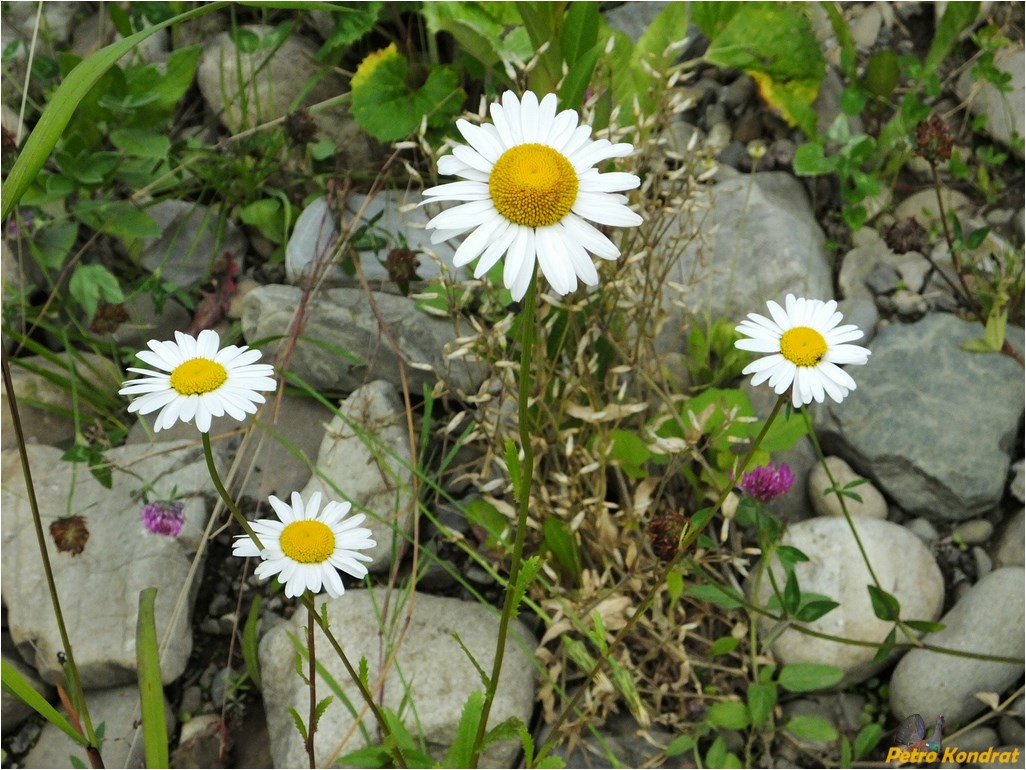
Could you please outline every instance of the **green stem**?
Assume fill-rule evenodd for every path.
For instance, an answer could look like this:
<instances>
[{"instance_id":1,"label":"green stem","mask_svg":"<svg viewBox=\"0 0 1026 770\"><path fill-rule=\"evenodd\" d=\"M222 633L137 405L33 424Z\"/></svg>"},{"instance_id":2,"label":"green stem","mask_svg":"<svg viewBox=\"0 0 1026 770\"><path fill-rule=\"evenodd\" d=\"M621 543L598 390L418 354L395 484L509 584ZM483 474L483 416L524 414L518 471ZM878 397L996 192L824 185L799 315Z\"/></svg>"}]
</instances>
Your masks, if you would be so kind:
<instances>
[{"instance_id":1,"label":"green stem","mask_svg":"<svg viewBox=\"0 0 1026 770\"><path fill-rule=\"evenodd\" d=\"M340 644L334 636L323 617L316 613L313 597L309 592L305 592L303 598L304 603L341 660L353 682L357 685L365 702L371 710L378 724L382 734L388 738L392 737L391 731L381 711L344 653ZM249 523L223 485L215 465L209 434L201 433L205 458L210 477L223 502L246 533L261 551L265 548ZM403 756L395 741L391 740L393 747L393 757L401 768L407 767ZM313 649L311 640L311 654Z\"/></svg>"},{"instance_id":2,"label":"green stem","mask_svg":"<svg viewBox=\"0 0 1026 770\"><path fill-rule=\"evenodd\" d=\"M531 438L531 428L528 411L530 395L533 387L532 361L535 333L535 315L537 300L537 277L536 272L531 278L524 303L521 318L521 350L518 389L518 422L520 442L524 457L520 465L520 478L518 486L518 518L509 574L501 616L492 671L489 679L470 763L471 768L477 766L482 744L487 727L487 722L497 689L503 662L509 623L515 611L514 599L518 592L516 588L520 572L530 504L530 495L533 479L534 456Z\"/></svg>"},{"instance_id":3,"label":"green stem","mask_svg":"<svg viewBox=\"0 0 1026 770\"><path fill-rule=\"evenodd\" d=\"M316 673L315 641L314 626L316 613L314 609L314 604L312 600L307 606L308 619L307 624L307 633L309 672L309 715L307 732L306 749L311 769L316 768L316 763L314 745L314 738L317 726ZM311 594L308 590L303 598Z\"/></svg>"},{"instance_id":4,"label":"green stem","mask_svg":"<svg viewBox=\"0 0 1026 770\"><path fill-rule=\"evenodd\" d=\"M88 743L86 750L93 767L100 768L104 766L98 747L99 743L90 718L68 631L64 620L48 551L38 503L35 493L23 428L18 407L16 394L5 349L0 348L0 365L25 481L27 497L32 515L35 532L46 581L66 661L64 668L68 675L68 685L71 692L71 699L79 710Z\"/></svg>"},{"instance_id":5,"label":"green stem","mask_svg":"<svg viewBox=\"0 0 1026 770\"><path fill-rule=\"evenodd\" d=\"M668 562L634 613L608 646L606 654L597 656L596 662L590 670L571 701L563 710L548 732L535 760L536 767L551 749L550 742L561 725L575 708L587 689L588 685L604 666L610 653L621 644L650 606L671 572L675 569L689 548L702 533L703 528L694 528L682 533L676 556ZM754 455L783 406L789 398L789 394L785 393L779 397L765 423L738 467L742 473ZM720 493L712 509L712 513L707 521L711 521L713 516L721 507L734 486L728 484Z\"/></svg>"}]
</instances>

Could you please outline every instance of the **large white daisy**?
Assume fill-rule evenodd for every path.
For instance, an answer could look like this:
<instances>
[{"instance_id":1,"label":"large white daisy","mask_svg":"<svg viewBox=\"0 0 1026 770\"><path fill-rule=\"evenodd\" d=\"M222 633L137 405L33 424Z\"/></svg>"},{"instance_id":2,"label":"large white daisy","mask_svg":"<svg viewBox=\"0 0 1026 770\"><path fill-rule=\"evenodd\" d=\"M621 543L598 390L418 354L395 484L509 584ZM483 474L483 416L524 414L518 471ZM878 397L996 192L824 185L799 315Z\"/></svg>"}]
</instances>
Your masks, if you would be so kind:
<instances>
[{"instance_id":1,"label":"large white daisy","mask_svg":"<svg viewBox=\"0 0 1026 770\"><path fill-rule=\"evenodd\" d=\"M759 385L766 380L779 396L792 387L792 403L796 408L814 401L822 403L826 394L839 404L857 385L848 373L839 368L839 364L865 364L871 351L858 345L846 344L863 337L863 332L851 324L838 326L844 316L836 310L837 302L800 298L788 294L783 308L774 301L767 302L772 319L752 312L737 327L737 331L751 338L738 340L735 344L739 349L769 354L754 361L744 368L743 374L753 374L752 385Z\"/></svg>"},{"instance_id":2,"label":"large white daisy","mask_svg":"<svg viewBox=\"0 0 1026 770\"><path fill-rule=\"evenodd\" d=\"M202 330L196 338L180 332L175 332L176 342L151 340L147 343L149 350L136 353L138 359L162 371L158 372L137 368L127 369L146 377L125 382L118 393L124 395L143 394L129 405L129 412L147 414L160 409L154 425L155 431L171 427L178 420L188 422L195 419L196 427L202 432L208 432L213 418L227 414L237 420L244 420L247 413L256 413L256 406L266 399L257 391L274 391L276 387L272 365L254 363L261 357L260 351L232 345L219 350L219 335L211 330Z\"/></svg>"},{"instance_id":3,"label":"large white daisy","mask_svg":"<svg viewBox=\"0 0 1026 770\"><path fill-rule=\"evenodd\" d=\"M438 172L464 179L424 190L427 201L458 201L462 203L432 218L426 227L433 229L432 244L472 231L454 253L454 266L461 267L480 257L473 275L480 278L505 254L503 281L517 301L524 296L534 271L536 258L553 289L562 296L576 289L578 277L587 285L598 285L598 273L588 252L606 260L617 260L620 250L601 232L586 220L608 226L625 227L641 225L642 218L626 206L627 197L615 193L639 187L639 177L623 172L599 173L594 164L632 153L632 144L590 139L592 127L579 124L578 112L568 109L556 114L557 96L548 93L541 101L528 90L520 101L510 90L489 107L493 123L476 126L461 118L456 125L470 146L459 146L438 161Z\"/></svg>"},{"instance_id":4,"label":"large white daisy","mask_svg":"<svg viewBox=\"0 0 1026 770\"><path fill-rule=\"evenodd\" d=\"M244 557L261 557L261 561L254 573L261 580L277 575L280 582L284 584L286 597L300 597L306 590L319 594L322 586L332 598L343 596L344 588L338 569L360 580L369 572L362 562L369 562L373 559L359 550L376 547L370 530L359 526L366 519L363 513L346 519L351 503L330 501L320 512L321 492L314 492L306 505L298 492L292 492L291 506L272 495L269 502L280 520L262 519L252 522L253 531L259 537L263 550L247 534L236 537L232 555Z\"/></svg>"}]
</instances>

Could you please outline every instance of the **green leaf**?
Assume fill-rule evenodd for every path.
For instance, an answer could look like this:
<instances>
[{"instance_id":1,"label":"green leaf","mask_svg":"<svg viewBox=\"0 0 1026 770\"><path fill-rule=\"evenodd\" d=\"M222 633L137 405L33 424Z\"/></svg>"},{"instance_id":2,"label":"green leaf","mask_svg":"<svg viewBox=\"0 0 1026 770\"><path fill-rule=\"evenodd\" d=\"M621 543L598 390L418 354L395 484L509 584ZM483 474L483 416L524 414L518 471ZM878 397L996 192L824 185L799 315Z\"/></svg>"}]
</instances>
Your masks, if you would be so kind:
<instances>
[{"instance_id":1,"label":"green leaf","mask_svg":"<svg viewBox=\"0 0 1026 770\"><path fill-rule=\"evenodd\" d=\"M900 616L900 603L896 597L874 585L867 585L867 589L869 593L874 613L879 619L887 621L896 621Z\"/></svg>"},{"instance_id":2,"label":"green leaf","mask_svg":"<svg viewBox=\"0 0 1026 770\"><path fill-rule=\"evenodd\" d=\"M776 685L769 683L764 684L754 683L748 686L748 709L754 727L759 728L765 725L777 701L777 690Z\"/></svg>"},{"instance_id":3,"label":"green leaf","mask_svg":"<svg viewBox=\"0 0 1026 770\"><path fill-rule=\"evenodd\" d=\"M931 633L941 631L946 628L946 624L931 621L921 620L909 620L904 623L915 630L925 633Z\"/></svg>"},{"instance_id":4,"label":"green leaf","mask_svg":"<svg viewBox=\"0 0 1026 770\"><path fill-rule=\"evenodd\" d=\"M797 715L790 718L785 725L785 729L800 738L810 741L834 741L839 737L835 726L826 720L815 716Z\"/></svg>"},{"instance_id":5,"label":"green leaf","mask_svg":"<svg viewBox=\"0 0 1026 770\"><path fill-rule=\"evenodd\" d=\"M244 207L239 211L239 215L244 223L256 227L264 237L273 243L278 244L284 243L286 239L286 217L281 201L276 198L262 198Z\"/></svg>"},{"instance_id":6,"label":"green leaf","mask_svg":"<svg viewBox=\"0 0 1026 770\"><path fill-rule=\"evenodd\" d=\"M633 478L643 478L648 475L643 466L651 458L652 454L643 441L635 432L619 429L614 429L608 432L610 443L608 458L620 466L625 473Z\"/></svg>"},{"instance_id":7,"label":"green leaf","mask_svg":"<svg viewBox=\"0 0 1026 770\"><path fill-rule=\"evenodd\" d=\"M258 652L258 635L262 598L260 594L255 594L251 605L243 631L241 648L244 662L248 675L258 689L261 689L261 677Z\"/></svg>"},{"instance_id":8,"label":"green leaf","mask_svg":"<svg viewBox=\"0 0 1026 770\"><path fill-rule=\"evenodd\" d=\"M875 722L865 726L860 730L855 739L853 748L856 759L862 759L866 757L876 748L883 736L883 729L881 725Z\"/></svg>"},{"instance_id":9,"label":"green leaf","mask_svg":"<svg viewBox=\"0 0 1026 770\"><path fill-rule=\"evenodd\" d=\"M170 141L166 135L159 132L141 129L127 128L111 130L110 137L111 143L126 154L143 158L163 160L167 158L170 151Z\"/></svg>"},{"instance_id":10,"label":"green leaf","mask_svg":"<svg viewBox=\"0 0 1026 770\"><path fill-rule=\"evenodd\" d=\"M88 746L88 739L74 728L66 717L55 709L42 695L35 690L28 680L23 677L19 671L4 658L0 662L0 680L4 689L16 697L31 708L48 722L58 728L74 741L84 747Z\"/></svg>"},{"instance_id":11,"label":"green leaf","mask_svg":"<svg viewBox=\"0 0 1026 770\"><path fill-rule=\"evenodd\" d=\"M742 703L735 701L725 701L712 704L708 709L707 718L709 722L718 727L729 729L743 729L749 726L751 721L747 707Z\"/></svg>"},{"instance_id":12,"label":"green leaf","mask_svg":"<svg viewBox=\"0 0 1026 770\"><path fill-rule=\"evenodd\" d=\"M394 51L383 56L365 70L362 64L352 80L351 112L362 128L379 141L388 142L403 139L416 131L425 115L429 126L438 127L448 124L459 113L466 96L459 84L459 76L453 67L437 65L432 68L421 86L415 89L408 82L408 61L400 54Z\"/></svg>"},{"instance_id":13,"label":"green leaf","mask_svg":"<svg viewBox=\"0 0 1026 770\"><path fill-rule=\"evenodd\" d=\"M744 70L755 79L763 99L778 110L789 123L800 126L808 137L816 134L816 114L812 107L825 72L825 60L808 18L800 8L789 5L747 5L742 13L735 14L711 41L704 58L708 62L719 66Z\"/></svg>"},{"instance_id":14,"label":"green leaf","mask_svg":"<svg viewBox=\"0 0 1026 770\"><path fill-rule=\"evenodd\" d=\"M127 239L157 238L161 233L157 223L145 212L127 201L103 200L82 200L73 207L72 213L88 226L100 232Z\"/></svg>"},{"instance_id":15,"label":"green leaf","mask_svg":"<svg viewBox=\"0 0 1026 770\"><path fill-rule=\"evenodd\" d=\"M696 741L691 735L683 734L671 740L669 744L666 746L665 753L667 757L677 756L693 749L698 745Z\"/></svg>"},{"instance_id":16,"label":"green leaf","mask_svg":"<svg viewBox=\"0 0 1026 770\"><path fill-rule=\"evenodd\" d=\"M744 606L742 597L734 589L722 587L714 584L693 585L685 590L685 595L698 600L708 602L727 609L736 609Z\"/></svg>"},{"instance_id":17,"label":"green leaf","mask_svg":"<svg viewBox=\"0 0 1026 770\"><path fill-rule=\"evenodd\" d=\"M582 104L599 58L604 49L604 44L597 44L572 64L560 87L560 104L575 107ZM574 2L571 6L576 6L580 3Z\"/></svg>"},{"instance_id":18,"label":"green leaf","mask_svg":"<svg viewBox=\"0 0 1026 770\"><path fill-rule=\"evenodd\" d=\"M743 7L735 2L703 2L692 4L690 10L690 19L702 32L710 40L716 38L733 18Z\"/></svg>"},{"instance_id":19,"label":"green leaf","mask_svg":"<svg viewBox=\"0 0 1026 770\"><path fill-rule=\"evenodd\" d=\"M533 555L524 561L518 574L510 609L511 617L516 618L519 613L519 609L527 590L534 581L542 564L541 557L537 555Z\"/></svg>"},{"instance_id":20,"label":"green leaf","mask_svg":"<svg viewBox=\"0 0 1026 770\"><path fill-rule=\"evenodd\" d=\"M534 47L526 30L520 23L520 17L514 4L497 2L443 2L424 3L420 9L432 34L447 32L454 37L460 49L487 67L509 61L526 61L534 54Z\"/></svg>"},{"instance_id":21,"label":"green leaf","mask_svg":"<svg viewBox=\"0 0 1026 770\"><path fill-rule=\"evenodd\" d=\"M868 61L863 79L866 89L874 95L880 98L886 98L890 96L897 85L900 74L900 64L897 56L891 49L883 49L873 54Z\"/></svg>"},{"instance_id":22,"label":"green leaf","mask_svg":"<svg viewBox=\"0 0 1026 770\"><path fill-rule=\"evenodd\" d=\"M548 516L542 524L544 546L552 553L561 572L576 584L580 581L581 564L579 550L576 540L565 522L554 516Z\"/></svg>"},{"instance_id":23,"label":"green leaf","mask_svg":"<svg viewBox=\"0 0 1026 770\"><path fill-rule=\"evenodd\" d=\"M335 24L318 54L320 58L328 51L345 48L356 42L373 29L380 15L381 10L384 4L377 0L372 0L368 2L335 4L336 12L332 14L335 19Z\"/></svg>"},{"instance_id":24,"label":"green leaf","mask_svg":"<svg viewBox=\"0 0 1026 770\"><path fill-rule=\"evenodd\" d=\"M775 553L786 571L790 572L793 568L795 564L809 561L809 557L796 547L785 545L780 545L775 548Z\"/></svg>"},{"instance_id":25,"label":"green leaf","mask_svg":"<svg viewBox=\"0 0 1026 770\"><path fill-rule=\"evenodd\" d=\"M734 637L728 636L717 638L710 646L708 654L712 657L729 653L738 647L740 640Z\"/></svg>"},{"instance_id":26,"label":"green leaf","mask_svg":"<svg viewBox=\"0 0 1026 770\"><path fill-rule=\"evenodd\" d=\"M834 172L839 164L836 156L826 157L823 144L817 141L812 141L801 145L796 149L793 164L794 173L800 176L816 176Z\"/></svg>"},{"instance_id":27,"label":"green leaf","mask_svg":"<svg viewBox=\"0 0 1026 770\"><path fill-rule=\"evenodd\" d=\"M892 628L875 654L872 660L873 663L879 663L884 661L890 654L894 647L896 639L896 628Z\"/></svg>"},{"instance_id":28,"label":"green leaf","mask_svg":"<svg viewBox=\"0 0 1026 770\"><path fill-rule=\"evenodd\" d=\"M78 264L74 271L69 282L69 292L85 311L89 319L93 318L97 309L99 301L103 300L109 303L122 303L124 298L116 277L105 267L99 264L89 265Z\"/></svg>"},{"instance_id":29,"label":"green leaf","mask_svg":"<svg viewBox=\"0 0 1026 770\"><path fill-rule=\"evenodd\" d=\"M560 31L560 42L564 59L572 71L574 66L583 55L595 47L597 41L599 22L598 2L588 2L583 1L570 3Z\"/></svg>"},{"instance_id":30,"label":"green leaf","mask_svg":"<svg viewBox=\"0 0 1026 770\"><path fill-rule=\"evenodd\" d=\"M462 711L453 741L442 762L443 767L459 768L471 766L471 760L474 754L475 741L484 703L484 693L475 690L469 694Z\"/></svg>"},{"instance_id":31,"label":"green leaf","mask_svg":"<svg viewBox=\"0 0 1026 770\"><path fill-rule=\"evenodd\" d=\"M48 224L36 232L27 242L34 258L45 268L56 269L62 267L76 242L79 228L78 223L71 220L60 220Z\"/></svg>"},{"instance_id":32,"label":"green leaf","mask_svg":"<svg viewBox=\"0 0 1026 770\"><path fill-rule=\"evenodd\" d=\"M782 666L779 677L779 682L782 687L790 692L808 692L823 689L834 686L844 677L844 670L831 665L804 663L798 663Z\"/></svg>"},{"instance_id":33,"label":"green leaf","mask_svg":"<svg viewBox=\"0 0 1026 770\"><path fill-rule=\"evenodd\" d=\"M947 4L944 14L936 24L934 37L923 63L923 76L935 71L944 60L956 42L961 32L974 22L979 10L979 2L958 2Z\"/></svg>"},{"instance_id":34,"label":"green leaf","mask_svg":"<svg viewBox=\"0 0 1026 770\"><path fill-rule=\"evenodd\" d=\"M813 622L824 616L834 609L841 605L833 600L814 600L803 604L794 615L797 620L802 622L809 623Z\"/></svg>"},{"instance_id":35,"label":"green leaf","mask_svg":"<svg viewBox=\"0 0 1026 770\"><path fill-rule=\"evenodd\" d=\"M675 570L667 574L666 582L667 590L671 603L675 604L683 593L684 589L684 578L680 573Z\"/></svg>"},{"instance_id":36,"label":"green leaf","mask_svg":"<svg viewBox=\"0 0 1026 770\"><path fill-rule=\"evenodd\" d=\"M136 654L141 715L147 768L169 768L168 736L165 719L165 702L162 682L155 616L156 588L151 587L140 591L137 624Z\"/></svg>"},{"instance_id":37,"label":"green leaf","mask_svg":"<svg viewBox=\"0 0 1026 770\"><path fill-rule=\"evenodd\" d=\"M799 607L801 600L801 594L796 574L792 571L788 571L784 588L782 600L784 609L788 615L793 615Z\"/></svg>"},{"instance_id":38,"label":"green leaf","mask_svg":"<svg viewBox=\"0 0 1026 770\"><path fill-rule=\"evenodd\" d=\"M509 529L509 522L505 516L490 503L481 498L474 498L464 504L464 511L469 523L484 530L488 535L484 544L486 548L493 549L508 546L502 535Z\"/></svg>"}]
</instances>

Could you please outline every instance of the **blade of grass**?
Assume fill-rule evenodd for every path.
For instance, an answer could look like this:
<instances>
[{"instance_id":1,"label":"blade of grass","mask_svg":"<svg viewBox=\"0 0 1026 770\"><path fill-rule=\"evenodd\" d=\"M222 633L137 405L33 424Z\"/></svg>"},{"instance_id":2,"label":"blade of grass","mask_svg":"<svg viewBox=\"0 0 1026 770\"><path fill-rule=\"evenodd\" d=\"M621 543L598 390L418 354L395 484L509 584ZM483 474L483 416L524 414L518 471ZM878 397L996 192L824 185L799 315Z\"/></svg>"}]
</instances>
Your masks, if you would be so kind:
<instances>
[{"instance_id":1,"label":"blade of grass","mask_svg":"<svg viewBox=\"0 0 1026 770\"><path fill-rule=\"evenodd\" d=\"M155 600L158 589L150 587L140 592L136 644L142 722L147 768L169 768L168 736L165 719L164 696L161 676L155 619Z\"/></svg>"},{"instance_id":2,"label":"blade of grass","mask_svg":"<svg viewBox=\"0 0 1026 770\"><path fill-rule=\"evenodd\" d=\"M66 717L59 712L39 693L32 686L7 660L1 660L0 665L0 679L3 687L80 745L84 747L88 746L88 740L72 726Z\"/></svg>"}]
</instances>

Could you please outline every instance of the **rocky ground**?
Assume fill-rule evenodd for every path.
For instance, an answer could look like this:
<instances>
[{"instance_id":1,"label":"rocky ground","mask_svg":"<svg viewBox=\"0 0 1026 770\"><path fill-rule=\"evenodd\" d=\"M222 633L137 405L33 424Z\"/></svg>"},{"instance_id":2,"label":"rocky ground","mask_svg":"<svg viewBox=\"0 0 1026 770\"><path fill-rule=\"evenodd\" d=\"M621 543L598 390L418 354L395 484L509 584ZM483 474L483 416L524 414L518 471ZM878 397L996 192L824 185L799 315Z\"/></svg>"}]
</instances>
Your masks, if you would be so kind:
<instances>
[{"instance_id":1,"label":"rocky ground","mask_svg":"<svg viewBox=\"0 0 1026 770\"><path fill-rule=\"evenodd\" d=\"M670 149L703 152L717 164L691 200L703 213L700 239L683 224L662 234L664 244L682 244L666 289L679 315L658 344L668 357L681 355L682 306L697 315L736 320L789 292L838 300L847 320L866 330L871 356L851 397L814 410L820 440L840 481L864 480L852 509L868 559L909 618L938 619L947 627L926 637L941 646L1022 659L1024 608L1023 365L1007 355L970 353L958 346L982 335L980 324L961 317L952 291L923 256L952 272L927 168L911 166L877 204L882 213L852 235L838 222L839 192L824 181L798 178L790 170L799 136L761 103L751 77L708 67L677 85L686 105L663 135ZM135 622L138 591L156 585L169 720L176 767L293 767L306 761L301 741L283 704L303 704L305 685L293 674L294 637L302 637L306 616L253 578L245 562L229 557L231 532L214 500L195 431L184 425L155 435L141 418L122 445L105 453L114 468L112 489L103 488L84 468L60 460L76 428L70 420L27 404L24 408L35 484L42 497L87 513L90 536L81 554L59 554L53 563L91 705L106 720L107 766L143 766L135 678ZM422 313L416 300L398 293L372 251L365 255L376 311L352 277L339 272L307 310L309 335L326 344L299 343L290 360L291 373L318 392L345 394L337 413L315 400L288 393L244 446L230 419L212 428L218 460L250 509L271 492L332 490L330 479L347 478L346 495L372 511L408 511L412 478L400 366L377 332L382 315L401 344L412 394L443 379L451 394L477 394L487 387L488 371L468 359L451 357L468 330ZM483 661L495 647L493 613L466 589L497 600L498 586L485 570L452 546L453 536L483 540L454 510L434 511L443 528L422 523L416 535L432 562L408 605L388 591L409 569L406 544L415 534L412 515L375 520L374 589L352 589L328 606L340 639L353 658L378 659L380 626L410 621L399 659L429 745L444 746L478 674L459 651L439 657L454 632ZM874 662L875 648L841 645L785 632L772 645L777 662L824 662L845 669L845 690L790 700L784 713L822 715L850 736L869 713L891 710L888 727L910 713L944 714L963 749L1023 745L1023 666L919 651ZM228 314L249 342L285 335L301 298L300 281L322 236L323 200L301 215L282 267L263 264L260 239L238 227L215 234L200 204L169 201L149 209L167 233L144 247L140 263L184 287L194 287L209 269L209 254L232 250L247 263ZM878 641L889 625L875 617L864 588L869 576L809 446L784 454L800 483L777 507L790 526L784 539L813 558L801 571L803 589L832 596L842 606L812 626L831 634ZM35 541L5 400L3 419L3 657L52 696L60 644L40 588ZM986 224L992 232L980 250L1023 252L1022 149L1010 142L1011 129L1024 134L1022 7L1004 15L1015 44L998 63L1014 76L1007 103L957 78L945 110L958 117L986 113L992 140L1020 159L1000 168L1001 192L990 202L955 182L943 194L967 230ZM872 3L846 9L859 50L912 50L935 14L923 4ZM3 735L11 767L66 767L74 745L3 692ZM512 639L495 712L535 721L537 685L530 662L541 633L527 618ZM418 194L380 194L361 215L413 251L426 243ZM178 538L154 537L138 523L143 481L185 502L186 527ZM116 333L122 345L167 338L190 321L173 302L158 313L144 294L129 309L137 323ZM658 754L630 718L619 714L600 729L625 766L639 766ZM240 630L256 595L264 596L259 648L261 683L243 674ZM42 403L68 405L69 395L44 376L15 369L16 392ZM637 35L660 4L625 4L608 11L609 22ZM230 131L238 118L222 110L218 79L201 64L197 91ZM320 738L325 760L340 745L353 720L337 703ZM898 248L891 226L916 219L928 235L912 249ZM420 262L420 279L443 275L451 251L445 243ZM816 748L781 742L775 763L809 762ZM819 103L821 122L836 117L839 81L833 74ZM114 392L119 372L98 356L87 376ZM1025 349L1021 301L1014 302L1007 340L1020 353ZM279 93L308 76L283 68L301 57L282 48ZM203 62L215 62L231 42L227 35L205 37ZM501 767L516 761L516 749L501 745L487 760ZM975 725L974 719L1018 692L1002 715ZM385 701L397 706L404 683L387 680ZM339 118L331 129L352 143L354 123ZM773 395L749 389L762 414L769 413ZM649 735L663 746L674 734L656 724ZM332 349L353 351L363 363L342 362ZM74 32L73 45L89 47L84 24ZM571 765L603 761L584 753L570 756ZM316 47L296 34L287 45ZM175 250L204 238L210 247ZM696 35L684 55L702 52ZM758 159L751 151L752 141L767 149Z\"/></svg>"}]
</instances>

